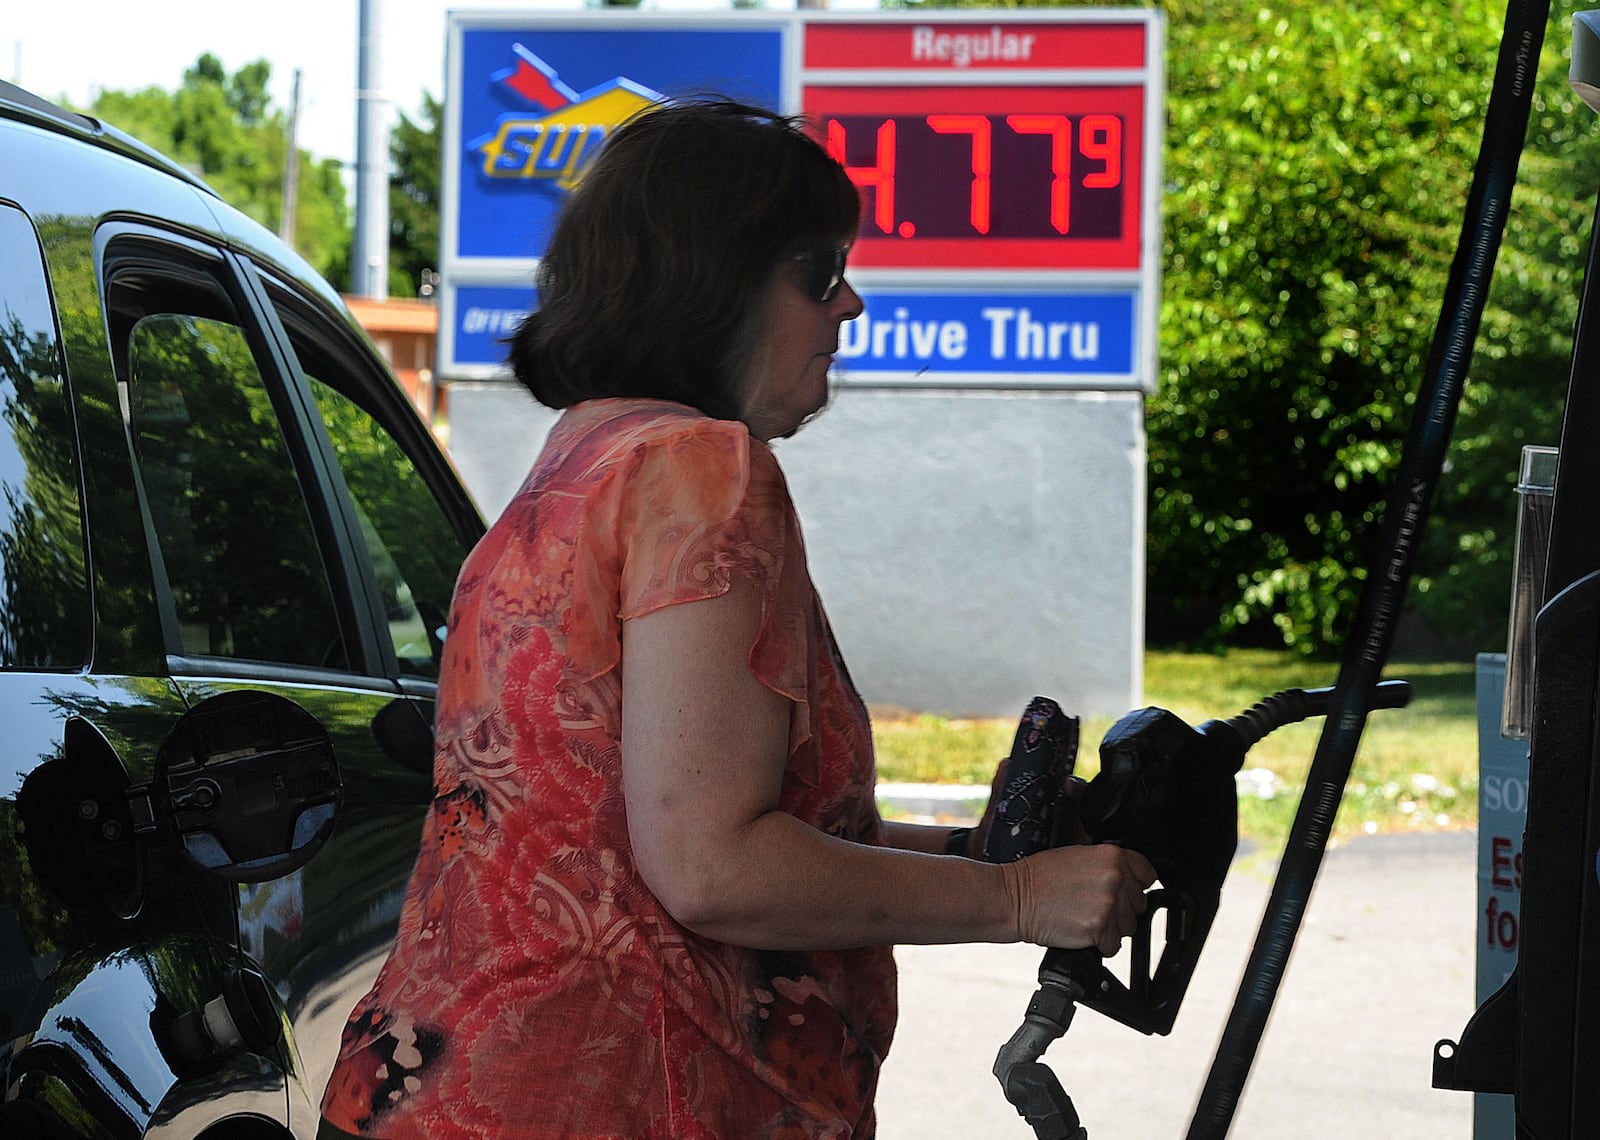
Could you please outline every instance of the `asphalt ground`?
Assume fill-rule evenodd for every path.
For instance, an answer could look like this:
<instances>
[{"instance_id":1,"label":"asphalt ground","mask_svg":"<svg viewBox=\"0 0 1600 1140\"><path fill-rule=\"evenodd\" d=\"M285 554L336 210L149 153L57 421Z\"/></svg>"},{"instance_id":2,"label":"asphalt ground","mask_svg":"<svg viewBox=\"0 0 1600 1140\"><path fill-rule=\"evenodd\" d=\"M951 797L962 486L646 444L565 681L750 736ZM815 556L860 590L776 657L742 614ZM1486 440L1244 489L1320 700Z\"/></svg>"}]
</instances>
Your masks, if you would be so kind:
<instances>
[{"instance_id":1,"label":"asphalt ground","mask_svg":"<svg viewBox=\"0 0 1600 1140\"><path fill-rule=\"evenodd\" d=\"M1476 832L1366 836L1328 851L1230 1132L1230 1140L1363 1140L1472 1137L1472 1094L1431 1088L1432 1048L1442 1038L1458 1039L1475 1006ZM900 947L901 1021L878 1095L880 1140L935 1140L946 1137L1025 1140L1034 1133L1009 1105L990 1071L997 1051L1017 1028L1033 991L1041 952L1029 946ZM1080 1010L1068 1032L1043 1056L1071 1096L1091 1140L1180 1140L1184 1138L1264 913L1276 865L1260 853L1235 861L1218 915L1171 1036L1147 1036L1088 1010Z\"/></svg>"}]
</instances>

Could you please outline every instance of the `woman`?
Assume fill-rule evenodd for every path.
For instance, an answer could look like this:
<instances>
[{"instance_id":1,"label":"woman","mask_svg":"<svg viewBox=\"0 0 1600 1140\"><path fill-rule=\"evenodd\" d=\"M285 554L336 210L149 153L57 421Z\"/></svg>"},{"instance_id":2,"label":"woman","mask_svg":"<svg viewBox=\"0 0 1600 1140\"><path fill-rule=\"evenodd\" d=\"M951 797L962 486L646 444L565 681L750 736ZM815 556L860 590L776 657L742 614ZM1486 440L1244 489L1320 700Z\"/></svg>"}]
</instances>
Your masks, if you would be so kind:
<instances>
[{"instance_id":1,"label":"woman","mask_svg":"<svg viewBox=\"0 0 1600 1140\"><path fill-rule=\"evenodd\" d=\"M327 1125L369 1137L871 1137L875 1081L896 1021L892 943L1019 940L1112 952L1134 925L1154 873L1139 855L1111 847L1061 848L1003 867L972 860L983 836L879 820L867 714L843 666L809 577L796 516L769 445L822 409L840 326L863 308L843 274L860 202L844 170L791 121L737 103L684 103L650 111L614 134L564 209L539 270L539 305L513 340L516 375L543 403L565 410L524 486L463 567L451 613L437 709L436 792L394 948L376 985L353 1013L323 1108Z\"/></svg>"}]
</instances>

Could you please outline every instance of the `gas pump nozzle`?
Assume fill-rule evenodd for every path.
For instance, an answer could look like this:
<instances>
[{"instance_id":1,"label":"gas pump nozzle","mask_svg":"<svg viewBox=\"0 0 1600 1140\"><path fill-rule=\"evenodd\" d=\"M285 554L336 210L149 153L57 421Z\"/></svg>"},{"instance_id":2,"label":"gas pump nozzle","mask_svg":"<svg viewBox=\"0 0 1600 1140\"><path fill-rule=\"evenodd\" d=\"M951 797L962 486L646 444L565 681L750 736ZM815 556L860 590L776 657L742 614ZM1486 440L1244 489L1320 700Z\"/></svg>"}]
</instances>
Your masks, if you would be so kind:
<instances>
[{"instance_id":1,"label":"gas pump nozzle","mask_svg":"<svg viewBox=\"0 0 1600 1140\"><path fill-rule=\"evenodd\" d=\"M1078 725L1045 698L1036 698L1023 716L984 855L1000 863L1057 845L1071 830L1073 815L1094 842L1115 842L1146 855L1157 872L1162 887L1147 893L1148 907L1130 941L1129 980L1119 980L1095 950L1048 949L1040 966L1039 985L1021 1027L1000 1051L993 1070L1011 1102L1044 1139L1084 1140L1087 1136L1065 1091L1039 1057L1069 1025L1076 1005L1085 1005L1146 1034L1169 1034L1220 903L1221 888L1237 847L1237 803L1234 778L1251 746L1279 727L1326 713L1333 689L1283 690L1231 719L1207 721L1196 729L1165 709L1147 708L1126 714L1107 732L1100 746L1100 772L1077 796L1060 794L1072 776ZM1403 681L1383 681L1375 687L1371 708L1400 708L1410 701L1410 685ZM1038 792L1041 758L1049 755L1056 797L1048 802ZM1032 793L1017 800L1034 813L1016 823L1007 817L1015 785ZM1038 741L1068 741L1072 750L1062 765L1063 743L1041 752ZM1156 917L1164 919L1163 945L1152 946Z\"/></svg>"}]
</instances>

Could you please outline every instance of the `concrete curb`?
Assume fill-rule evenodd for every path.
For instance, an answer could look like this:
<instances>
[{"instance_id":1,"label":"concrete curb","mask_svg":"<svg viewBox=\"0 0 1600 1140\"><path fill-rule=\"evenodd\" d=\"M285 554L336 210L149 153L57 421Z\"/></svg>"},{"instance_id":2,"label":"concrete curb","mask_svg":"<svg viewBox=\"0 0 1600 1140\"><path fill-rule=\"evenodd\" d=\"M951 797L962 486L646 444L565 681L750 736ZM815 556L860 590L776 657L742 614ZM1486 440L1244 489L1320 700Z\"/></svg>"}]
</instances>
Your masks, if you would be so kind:
<instances>
[{"instance_id":1,"label":"concrete curb","mask_svg":"<svg viewBox=\"0 0 1600 1140\"><path fill-rule=\"evenodd\" d=\"M933 822L955 826L977 824L988 800L989 790L988 786L903 783L879 783L876 788L876 796L880 811L886 818L917 822Z\"/></svg>"}]
</instances>

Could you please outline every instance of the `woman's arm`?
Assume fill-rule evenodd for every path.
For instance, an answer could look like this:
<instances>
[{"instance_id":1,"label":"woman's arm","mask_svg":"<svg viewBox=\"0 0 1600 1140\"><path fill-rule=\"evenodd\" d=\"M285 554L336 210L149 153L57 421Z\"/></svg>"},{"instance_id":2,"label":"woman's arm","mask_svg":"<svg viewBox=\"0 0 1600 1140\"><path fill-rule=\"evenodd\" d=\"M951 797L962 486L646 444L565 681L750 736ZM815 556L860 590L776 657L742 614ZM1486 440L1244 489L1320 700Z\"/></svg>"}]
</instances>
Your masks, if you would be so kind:
<instances>
[{"instance_id":1,"label":"woman's arm","mask_svg":"<svg viewBox=\"0 0 1600 1140\"><path fill-rule=\"evenodd\" d=\"M979 823L971 827L959 827L891 821L884 821L885 840L889 846L928 853L955 855L973 859L982 859L989 830L992 824L1006 768L1006 761L1002 760L992 779L986 806Z\"/></svg>"},{"instance_id":2,"label":"woman's arm","mask_svg":"<svg viewBox=\"0 0 1600 1140\"><path fill-rule=\"evenodd\" d=\"M820 832L777 808L787 756L790 702L755 680L747 661L760 622L760 597L753 583L736 575L729 591L720 597L671 606L625 621L623 639L623 754L625 798L634 857L645 882L676 920L709 938L758 948L815 949L877 944L1023 940L1062 946L1098 945L1109 954L1132 929L1153 873L1140 855L1110 847L1065 848L1003 866L849 842Z\"/></svg>"}]
</instances>

